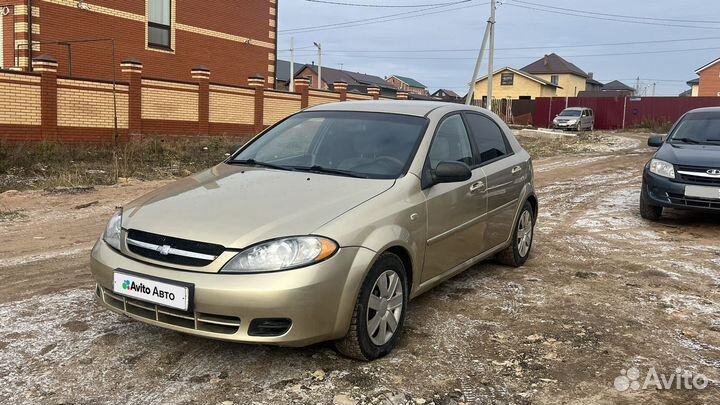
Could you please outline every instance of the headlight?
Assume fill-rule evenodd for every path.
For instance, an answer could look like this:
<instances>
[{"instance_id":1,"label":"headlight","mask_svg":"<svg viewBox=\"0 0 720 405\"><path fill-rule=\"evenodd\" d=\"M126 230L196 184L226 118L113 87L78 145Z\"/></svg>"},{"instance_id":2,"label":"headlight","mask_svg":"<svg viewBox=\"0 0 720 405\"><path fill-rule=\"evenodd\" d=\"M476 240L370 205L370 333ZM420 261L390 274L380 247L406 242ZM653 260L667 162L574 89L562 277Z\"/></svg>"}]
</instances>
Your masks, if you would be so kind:
<instances>
[{"instance_id":1,"label":"headlight","mask_svg":"<svg viewBox=\"0 0 720 405\"><path fill-rule=\"evenodd\" d=\"M670 163L657 159L652 159L650 163L650 172L665 177L671 178L675 178L674 166Z\"/></svg>"},{"instance_id":2,"label":"headlight","mask_svg":"<svg viewBox=\"0 0 720 405\"><path fill-rule=\"evenodd\" d=\"M275 271L306 266L323 260L334 254L339 249L335 242L327 238L312 236L301 236L297 237L291 237L268 241L255 245L240 252L223 267L222 272L256 272Z\"/></svg>"},{"instance_id":3,"label":"headlight","mask_svg":"<svg viewBox=\"0 0 720 405\"><path fill-rule=\"evenodd\" d=\"M103 239L107 244L116 249L120 251L120 240L122 220L122 208L118 208L113 215L109 221L106 227L105 231L103 235Z\"/></svg>"},{"instance_id":4,"label":"headlight","mask_svg":"<svg viewBox=\"0 0 720 405\"><path fill-rule=\"evenodd\" d=\"M567 122L570 124L574 124L578 122L578 120L576 119L572 119Z\"/></svg>"}]
</instances>

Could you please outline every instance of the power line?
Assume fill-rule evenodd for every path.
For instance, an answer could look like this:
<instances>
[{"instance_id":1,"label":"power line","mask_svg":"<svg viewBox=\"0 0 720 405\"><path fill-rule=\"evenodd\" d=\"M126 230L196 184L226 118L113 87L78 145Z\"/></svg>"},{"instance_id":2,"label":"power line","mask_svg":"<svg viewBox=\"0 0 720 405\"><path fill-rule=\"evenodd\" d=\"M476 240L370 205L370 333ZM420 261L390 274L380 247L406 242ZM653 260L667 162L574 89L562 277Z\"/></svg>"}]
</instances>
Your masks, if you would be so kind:
<instances>
[{"instance_id":1,"label":"power line","mask_svg":"<svg viewBox=\"0 0 720 405\"><path fill-rule=\"evenodd\" d=\"M377 8L413 8L426 7L437 6L450 5L468 2L473 0L463 0L457 1L438 4L437 3L408 5L396 5L378 4L356 3L345 2L325 0L304 0L308 2L327 4L331 5L350 6L356 7Z\"/></svg>"},{"instance_id":2,"label":"power line","mask_svg":"<svg viewBox=\"0 0 720 405\"><path fill-rule=\"evenodd\" d=\"M398 13L377 17L348 21L337 23L291 29L277 31L280 33L302 33L344 28L380 23L429 15L459 10L490 3L486 2L476 4L434 11L428 11L449 6L443 5L430 7L419 10Z\"/></svg>"},{"instance_id":3,"label":"power line","mask_svg":"<svg viewBox=\"0 0 720 405\"><path fill-rule=\"evenodd\" d=\"M567 58L588 57L621 56L626 56L646 54L659 54L685 52L715 50L720 50L720 47L690 48L670 50L640 51L616 53L581 54L577 55L566 55ZM325 52L323 54L340 56L352 58L383 59L419 60L472 60L477 59L472 57L397 57L389 56L367 55L352 55L341 52ZM501 56L495 59L526 59L534 57L532 56L521 56Z\"/></svg>"},{"instance_id":4,"label":"power line","mask_svg":"<svg viewBox=\"0 0 720 405\"><path fill-rule=\"evenodd\" d=\"M711 40L720 40L720 37L702 37L698 38L673 39L661 40L639 41L627 42L605 43L570 45L557 45L555 46L549 45L518 47L509 47L495 48L496 51L517 50L551 49L570 48L601 47L608 46L615 46L638 45L659 43L684 42ZM477 52L477 49L469 48L463 49L420 49L410 50L406 49L382 50L359 50L347 49L341 52L366 53L427 53L450 52Z\"/></svg>"},{"instance_id":5,"label":"power line","mask_svg":"<svg viewBox=\"0 0 720 405\"><path fill-rule=\"evenodd\" d=\"M575 13L547 9L512 3L503 3L506 5L531 10L544 12L554 14L566 15L571 16L585 18L608 21L612 21L645 25L662 26L684 28L705 29L718 30L720 27L700 26L676 24L670 24L654 22L643 21L625 20L616 18L595 16L587 14Z\"/></svg>"},{"instance_id":6,"label":"power line","mask_svg":"<svg viewBox=\"0 0 720 405\"><path fill-rule=\"evenodd\" d=\"M636 19L656 21L678 22L691 23L720 24L720 20L696 20L686 19L664 18L641 16L636 16L616 14L604 13L588 11L583 9L581 13L596 15L632 19ZM547 8L573 12L577 12L577 9L572 9L554 6L552 6L521 0L514 0L515 2Z\"/></svg>"}]
</instances>

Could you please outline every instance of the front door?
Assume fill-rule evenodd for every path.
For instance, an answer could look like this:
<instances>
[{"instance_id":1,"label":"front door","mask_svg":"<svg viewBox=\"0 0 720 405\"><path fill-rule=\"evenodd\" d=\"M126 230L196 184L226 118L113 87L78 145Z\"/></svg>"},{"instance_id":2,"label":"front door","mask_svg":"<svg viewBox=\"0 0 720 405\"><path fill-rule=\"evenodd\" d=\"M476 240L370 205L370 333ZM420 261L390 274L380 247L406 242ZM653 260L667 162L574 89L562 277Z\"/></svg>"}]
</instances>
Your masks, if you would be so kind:
<instances>
[{"instance_id":1,"label":"front door","mask_svg":"<svg viewBox=\"0 0 720 405\"><path fill-rule=\"evenodd\" d=\"M422 282L435 278L485 250L483 235L485 226L484 219L487 206L485 190L485 175L481 167L473 168L471 178L463 182L437 184L425 190L428 218L428 236L425 263L422 275ZM440 161L459 161L474 167L475 159L465 124L460 114L455 114L444 118L436 131L428 156L428 164L432 171Z\"/></svg>"}]
</instances>

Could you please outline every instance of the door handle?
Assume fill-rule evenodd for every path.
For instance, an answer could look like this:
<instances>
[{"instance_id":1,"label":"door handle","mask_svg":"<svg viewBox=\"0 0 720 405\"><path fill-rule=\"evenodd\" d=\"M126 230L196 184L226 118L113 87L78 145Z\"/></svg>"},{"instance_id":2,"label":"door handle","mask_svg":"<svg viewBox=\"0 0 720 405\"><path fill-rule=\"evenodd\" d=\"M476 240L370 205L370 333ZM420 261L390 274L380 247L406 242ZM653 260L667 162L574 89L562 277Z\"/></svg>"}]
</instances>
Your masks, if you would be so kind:
<instances>
[{"instance_id":1,"label":"door handle","mask_svg":"<svg viewBox=\"0 0 720 405\"><path fill-rule=\"evenodd\" d=\"M471 193L483 188L485 186L484 182L480 181L478 181L470 185L470 191Z\"/></svg>"},{"instance_id":2,"label":"door handle","mask_svg":"<svg viewBox=\"0 0 720 405\"><path fill-rule=\"evenodd\" d=\"M521 166L517 165L519 166L516 166L511 169L511 173L514 174L515 174L521 171Z\"/></svg>"}]
</instances>

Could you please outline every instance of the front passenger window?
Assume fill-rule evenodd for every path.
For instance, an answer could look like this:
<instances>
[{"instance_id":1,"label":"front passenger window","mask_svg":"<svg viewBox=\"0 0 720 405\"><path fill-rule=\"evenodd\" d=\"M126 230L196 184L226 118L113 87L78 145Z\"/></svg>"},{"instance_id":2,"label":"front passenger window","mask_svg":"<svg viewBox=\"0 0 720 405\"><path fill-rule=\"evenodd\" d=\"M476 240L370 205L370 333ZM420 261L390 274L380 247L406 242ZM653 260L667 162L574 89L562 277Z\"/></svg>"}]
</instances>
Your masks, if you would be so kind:
<instances>
[{"instance_id":1,"label":"front passenger window","mask_svg":"<svg viewBox=\"0 0 720 405\"><path fill-rule=\"evenodd\" d=\"M473 160L471 147L466 129L462 119L460 115L453 115L442 122L437 131L429 152L430 168L434 170L441 161L457 161L465 163L471 166Z\"/></svg>"}]
</instances>

